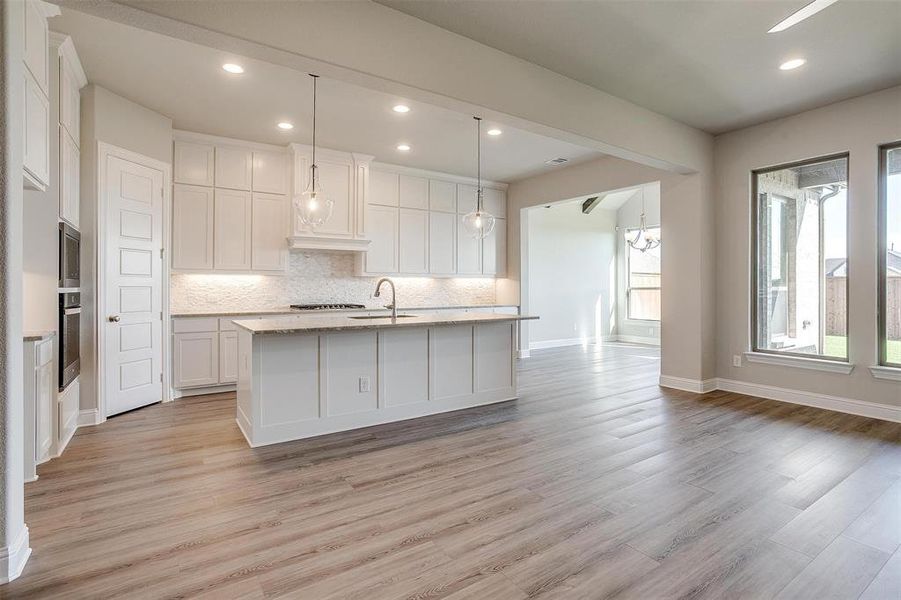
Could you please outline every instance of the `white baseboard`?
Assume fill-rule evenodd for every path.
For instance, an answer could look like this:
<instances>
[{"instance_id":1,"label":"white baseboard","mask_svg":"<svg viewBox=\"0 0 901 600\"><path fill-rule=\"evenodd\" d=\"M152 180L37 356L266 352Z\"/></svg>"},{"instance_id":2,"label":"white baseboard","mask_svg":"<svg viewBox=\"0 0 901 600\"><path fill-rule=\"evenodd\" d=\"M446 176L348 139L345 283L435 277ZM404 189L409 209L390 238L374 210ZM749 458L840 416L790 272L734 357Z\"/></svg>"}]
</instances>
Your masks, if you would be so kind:
<instances>
[{"instance_id":1,"label":"white baseboard","mask_svg":"<svg viewBox=\"0 0 901 600\"><path fill-rule=\"evenodd\" d=\"M529 358L531 354L530 350L526 349L527 350L520 349L517 354L518 358L523 359Z\"/></svg>"},{"instance_id":2,"label":"white baseboard","mask_svg":"<svg viewBox=\"0 0 901 600\"><path fill-rule=\"evenodd\" d=\"M172 399L210 394L232 392L236 391L236 385L219 385L217 386L213 386L193 388L183 389L174 389L172 393Z\"/></svg>"},{"instance_id":3,"label":"white baseboard","mask_svg":"<svg viewBox=\"0 0 901 600\"><path fill-rule=\"evenodd\" d=\"M718 389L726 391L744 394L774 400L813 407L894 422L901 422L901 407L894 407L866 401L827 395L805 391L719 378L717 382Z\"/></svg>"},{"instance_id":4,"label":"white baseboard","mask_svg":"<svg viewBox=\"0 0 901 600\"><path fill-rule=\"evenodd\" d=\"M27 526L24 526L18 537L13 544L0 549L0 584L5 584L19 577L21 574L32 551L29 544L29 534Z\"/></svg>"},{"instance_id":5,"label":"white baseboard","mask_svg":"<svg viewBox=\"0 0 901 600\"><path fill-rule=\"evenodd\" d=\"M93 409L81 409L78 416L78 421L77 423L78 427L87 426L93 426L98 424L101 422L99 409L95 408Z\"/></svg>"},{"instance_id":6,"label":"white baseboard","mask_svg":"<svg viewBox=\"0 0 901 600\"><path fill-rule=\"evenodd\" d=\"M704 380L697 380L672 376L660 375L659 382L660 386L679 390L703 394L717 390L717 381L715 378Z\"/></svg>"},{"instance_id":7,"label":"white baseboard","mask_svg":"<svg viewBox=\"0 0 901 600\"><path fill-rule=\"evenodd\" d=\"M656 337L651 337L627 335L617 335L612 337L612 341L640 344L660 347L660 339Z\"/></svg>"},{"instance_id":8,"label":"white baseboard","mask_svg":"<svg viewBox=\"0 0 901 600\"><path fill-rule=\"evenodd\" d=\"M566 338L564 339L557 339L533 342L530 341L529 346L530 350L548 349L553 348L572 346L587 344L595 344L595 338Z\"/></svg>"}]
</instances>

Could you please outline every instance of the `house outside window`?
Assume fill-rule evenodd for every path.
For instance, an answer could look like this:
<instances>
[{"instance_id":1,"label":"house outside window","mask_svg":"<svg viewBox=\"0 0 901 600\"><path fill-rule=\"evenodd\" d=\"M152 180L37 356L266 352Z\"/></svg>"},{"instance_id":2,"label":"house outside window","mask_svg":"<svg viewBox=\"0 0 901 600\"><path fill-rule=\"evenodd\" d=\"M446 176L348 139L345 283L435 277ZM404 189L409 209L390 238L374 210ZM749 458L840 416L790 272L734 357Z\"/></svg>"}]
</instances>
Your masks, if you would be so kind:
<instances>
[{"instance_id":1,"label":"house outside window","mask_svg":"<svg viewBox=\"0 0 901 600\"><path fill-rule=\"evenodd\" d=\"M628 240L634 239L637 229L625 231L624 240L627 255L627 319L634 320L661 321L661 245L643 252L632 247L628 244ZM661 234L660 227L647 229L649 234L659 239Z\"/></svg>"},{"instance_id":2,"label":"house outside window","mask_svg":"<svg viewBox=\"0 0 901 600\"><path fill-rule=\"evenodd\" d=\"M901 367L901 142L880 147L879 196L879 224L878 241L879 263L878 267L879 283L878 298L879 364L886 366Z\"/></svg>"},{"instance_id":3,"label":"house outside window","mask_svg":"<svg viewBox=\"0 0 901 600\"><path fill-rule=\"evenodd\" d=\"M848 155L840 155L755 171L752 175L752 231L754 266L752 270L753 350L762 352L841 360L847 360L847 302L848 276L847 253L847 193Z\"/></svg>"}]
</instances>

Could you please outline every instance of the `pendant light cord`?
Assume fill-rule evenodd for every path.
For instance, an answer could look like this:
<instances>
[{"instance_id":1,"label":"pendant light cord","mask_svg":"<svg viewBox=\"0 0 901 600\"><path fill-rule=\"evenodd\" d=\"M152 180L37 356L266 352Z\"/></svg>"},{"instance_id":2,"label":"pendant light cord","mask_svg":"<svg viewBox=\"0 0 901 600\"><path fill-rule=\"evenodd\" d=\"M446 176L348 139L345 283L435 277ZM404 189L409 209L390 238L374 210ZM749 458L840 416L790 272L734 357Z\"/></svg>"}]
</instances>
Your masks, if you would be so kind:
<instances>
[{"instance_id":1,"label":"pendant light cord","mask_svg":"<svg viewBox=\"0 0 901 600\"><path fill-rule=\"evenodd\" d=\"M477 198L477 213L481 215L482 209L482 198L481 175L481 137L480 133L481 121L481 117L473 117L477 122Z\"/></svg>"},{"instance_id":2,"label":"pendant light cord","mask_svg":"<svg viewBox=\"0 0 901 600\"><path fill-rule=\"evenodd\" d=\"M317 81L319 76L314 74L309 74L313 79L313 106L312 129L312 164L311 168L312 172L312 179L313 189L316 190L317 178L316 151L316 109L317 87Z\"/></svg>"}]
</instances>

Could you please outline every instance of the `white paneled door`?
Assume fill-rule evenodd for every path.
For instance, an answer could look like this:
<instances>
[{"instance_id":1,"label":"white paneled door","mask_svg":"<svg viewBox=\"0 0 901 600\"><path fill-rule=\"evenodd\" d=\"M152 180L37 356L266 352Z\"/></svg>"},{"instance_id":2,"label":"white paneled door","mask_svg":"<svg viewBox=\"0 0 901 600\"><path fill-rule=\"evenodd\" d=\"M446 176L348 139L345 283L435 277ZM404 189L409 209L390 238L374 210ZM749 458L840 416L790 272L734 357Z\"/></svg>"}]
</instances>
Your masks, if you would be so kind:
<instances>
[{"instance_id":1,"label":"white paneled door","mask_svg":"<svg viewBox=\"0 0 901 600\"><path fill-rule=\"evenodd\" d=\"M103 362L106 417L163 400L162 367L162 299L163 191L164 175L161 170L107 154L103 193L105 197L105 269L103 287L106 314L99 315L99 326L105 328Z\"/></svg>"}]
</instances>

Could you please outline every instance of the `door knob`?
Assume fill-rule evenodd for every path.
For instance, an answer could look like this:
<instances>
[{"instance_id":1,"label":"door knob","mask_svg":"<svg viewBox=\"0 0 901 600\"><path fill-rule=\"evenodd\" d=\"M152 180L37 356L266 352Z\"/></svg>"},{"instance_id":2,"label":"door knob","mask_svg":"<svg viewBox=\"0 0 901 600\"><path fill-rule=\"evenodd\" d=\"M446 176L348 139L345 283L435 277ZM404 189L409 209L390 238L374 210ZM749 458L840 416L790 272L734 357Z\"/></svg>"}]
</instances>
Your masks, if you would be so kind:
<instances>
[{"instance_id":1,"label":"door knob","mask_svg":"<svg viewBox=\"0 0 901 600\"><path fill-rule=\"evenodd\" d=\"M120 317L117 315L112 315L108 317L108 321L112 323L116 323L120 321Z\"/></svg>"}]
</instances>

